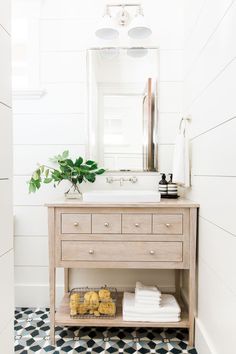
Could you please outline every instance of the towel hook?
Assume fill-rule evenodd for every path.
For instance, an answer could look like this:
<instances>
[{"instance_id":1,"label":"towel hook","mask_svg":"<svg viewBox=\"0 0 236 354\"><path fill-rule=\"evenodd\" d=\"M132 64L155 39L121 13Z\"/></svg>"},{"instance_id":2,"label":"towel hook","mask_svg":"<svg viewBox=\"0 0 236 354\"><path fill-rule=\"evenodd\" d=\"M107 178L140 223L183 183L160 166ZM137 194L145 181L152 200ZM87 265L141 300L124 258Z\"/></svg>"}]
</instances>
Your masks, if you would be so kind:
<instances>
[{"instance_id":1,"label":"towel hook","mask_svg":"<svg viewBox=\"0 0 236 354\"><path fill-rule=\"evenodd\" d=\"M184 122L186 122L184 123L189 122L190 124L191 120L191 117L189 116L185 117L182 117L179 124L179 131L181 131L183 121ZM185 125L184 127L184 134L185 132Z\"/></svg>"}]
</instances>

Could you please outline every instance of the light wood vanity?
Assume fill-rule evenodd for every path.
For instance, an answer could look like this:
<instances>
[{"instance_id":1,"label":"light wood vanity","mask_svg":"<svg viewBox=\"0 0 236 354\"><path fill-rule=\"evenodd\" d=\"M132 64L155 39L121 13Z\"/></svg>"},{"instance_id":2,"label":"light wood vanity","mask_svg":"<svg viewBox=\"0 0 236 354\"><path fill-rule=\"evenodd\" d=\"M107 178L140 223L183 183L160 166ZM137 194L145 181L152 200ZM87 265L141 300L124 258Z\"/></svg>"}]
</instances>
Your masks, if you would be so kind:
<instances>
[{"instance_id":1,"label":"light wood vanity","mask_svg":"<svg viewBox=\"0 0 236 354\"><path fill-rule=\"evenodd\" d=\"M192 345L194 341L194 322L196 303L196 250L197 216L198 205L187 200L168 200L157 203L130 204L126 203L117 204L78 202L47 203L49 222L50 296L51 338L53 344L55 340L55 325L66 326L99 326L122 327L176 327L189 328L189 344ZM176 323L130 322L123 322L122 317L121 303L118 303L117 316L113 319L71 319L69 313L69 268L98 268L175 269L176 279L176 296L182 308L181 321ZM66 270L64 279L65 287L65 294L59 307L56 312L55 305L55 280L57 267L62 267ZM188 289L182 293L182 283L183 274L188 281Z\"/></svg>"}]
</instances>

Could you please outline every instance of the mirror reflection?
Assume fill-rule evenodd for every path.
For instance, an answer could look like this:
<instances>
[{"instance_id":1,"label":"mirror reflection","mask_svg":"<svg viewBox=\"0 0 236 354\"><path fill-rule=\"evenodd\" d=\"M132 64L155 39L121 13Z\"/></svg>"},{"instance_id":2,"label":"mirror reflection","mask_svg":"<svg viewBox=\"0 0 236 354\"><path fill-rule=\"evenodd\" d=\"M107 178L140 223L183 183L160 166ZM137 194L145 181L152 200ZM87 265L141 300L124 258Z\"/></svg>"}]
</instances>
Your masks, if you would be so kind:
<instances>
[{"instance_id":1,"label":"mirror reflection","mask_svg":"<svg viewBox=\"0 0 236 354\"><path fill-rule=\"evenodd\" d=\"M88 76L90 131L90 157L95 159L108 170L113 171L155 171L157 168L157 143L156 139L157 133L157 101L158 57L158 50L155 48L102 48L88 50Z\"/></svg>"}]
</instances>

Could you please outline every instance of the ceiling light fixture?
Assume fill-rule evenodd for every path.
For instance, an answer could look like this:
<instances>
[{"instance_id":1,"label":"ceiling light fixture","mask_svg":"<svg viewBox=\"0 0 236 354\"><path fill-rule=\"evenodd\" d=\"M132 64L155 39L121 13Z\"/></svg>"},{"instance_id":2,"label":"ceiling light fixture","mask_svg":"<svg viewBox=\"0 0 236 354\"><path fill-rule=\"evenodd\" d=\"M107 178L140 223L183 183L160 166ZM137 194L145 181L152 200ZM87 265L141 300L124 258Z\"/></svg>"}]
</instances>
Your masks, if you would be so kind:
<instances>
[{"instance_id":1,"label":"ceiling light fixture","mask_svg":"<svg viewBox=\"0 0 236 354\"><path fill-rule=\"evenodd\" d=\"M118 38L119 32L116 25L124 27L129 25L128 30L128 34L131 38L136 39L143 39L149 37L152 33L151 29L146 23L144 18L143 11L140 4L107 4L106 7L106 11L99 26L95 32L96 36L102 39L112 40ZM130 7L137 7L137 12L134 18L130 21L131 17L130 13L126 9ZM114 21L114 15L113 18L110 12L111 8L117 8L117 7L121 8L121 12L120 10L115 17L116 21Z\"/></svg>"}]
</instances>

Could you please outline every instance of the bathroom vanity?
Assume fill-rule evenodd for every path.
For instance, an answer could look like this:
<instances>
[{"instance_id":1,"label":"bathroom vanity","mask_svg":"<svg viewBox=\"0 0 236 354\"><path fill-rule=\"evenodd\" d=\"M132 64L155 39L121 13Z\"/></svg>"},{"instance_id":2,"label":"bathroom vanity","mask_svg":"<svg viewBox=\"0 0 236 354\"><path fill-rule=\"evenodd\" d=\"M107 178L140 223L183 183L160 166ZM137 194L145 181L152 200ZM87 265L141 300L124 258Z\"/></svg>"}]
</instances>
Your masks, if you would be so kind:
<instances>
[{"instance_id":1,"label":"bathroom vanity","mask_svg":"<svg viewBox=\"0 0 236 354\"><path fill-rule=\"evenodd\" d=\"M55 340L55 326L99 326L122 327L176 327L189 328L189 344L192 345L194 340L194 322L196 302L196 250L197 216L198 205L187 200L168 200L157 203L99 203L71 201L47 204L49 221L49 257L50 279L50 303L51 337L52 345ZM181 321L176 323L130 322L123 322L122 317L121 301L117 306L117 316L113 319L76 319L70 318L69 300L69 268L71 268L166 269L175 269L176 297L182 308ZM65 293L60 305L56 311L55 304L56 286L56 270L59 266L64 268L64 275Z\"/></svg>"}]
</instances>

